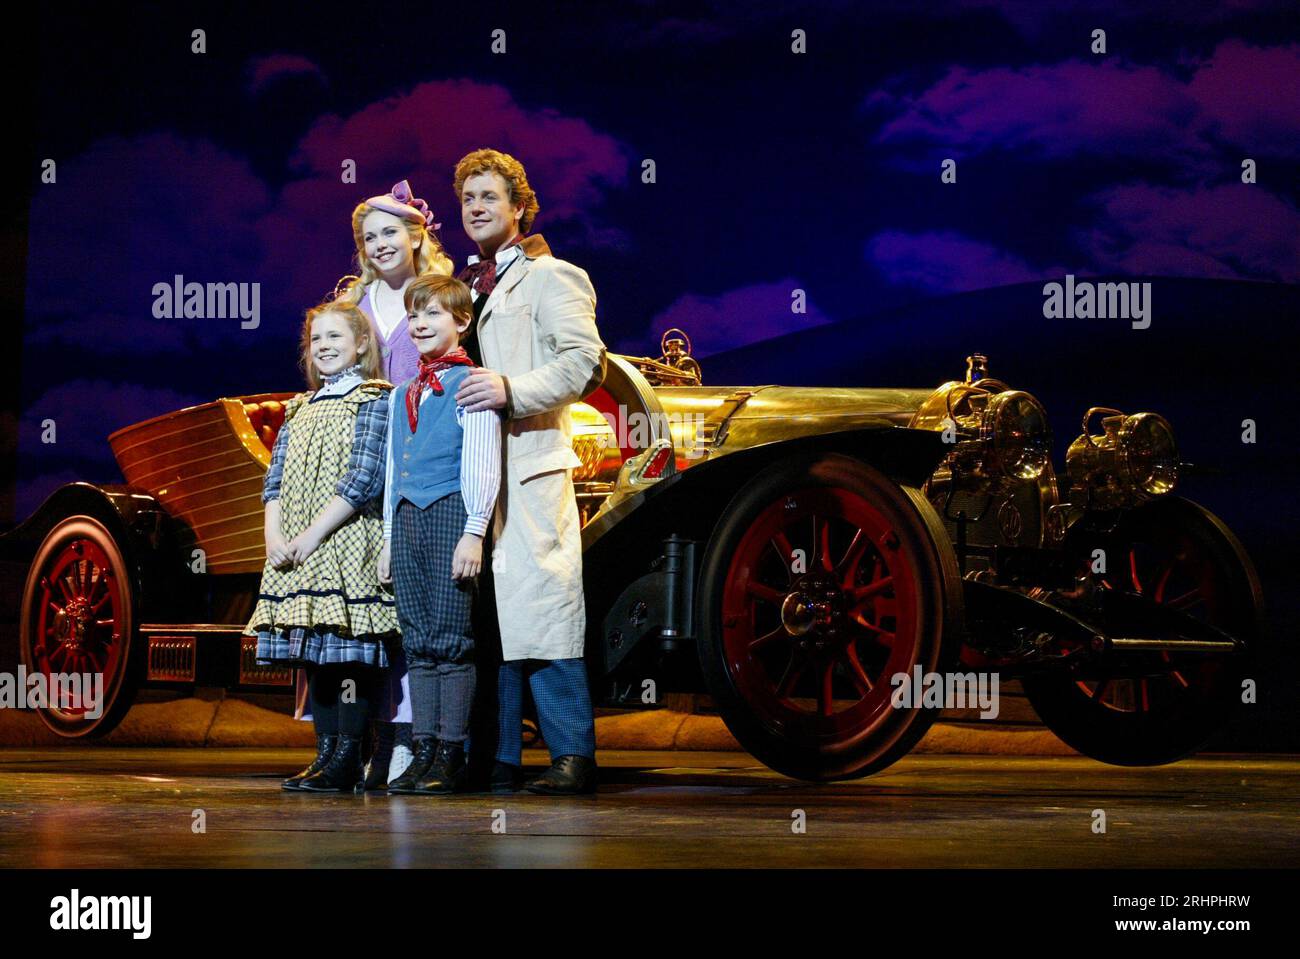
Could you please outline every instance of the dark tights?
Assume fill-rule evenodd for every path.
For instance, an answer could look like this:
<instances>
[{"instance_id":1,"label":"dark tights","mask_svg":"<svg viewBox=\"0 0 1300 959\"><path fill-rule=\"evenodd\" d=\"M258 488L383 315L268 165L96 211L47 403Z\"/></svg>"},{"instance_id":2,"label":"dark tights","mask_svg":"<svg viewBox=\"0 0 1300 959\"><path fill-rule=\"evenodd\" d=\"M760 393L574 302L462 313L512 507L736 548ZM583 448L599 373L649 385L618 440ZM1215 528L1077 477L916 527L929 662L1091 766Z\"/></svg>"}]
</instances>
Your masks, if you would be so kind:
<instances>
[{"instance_id":1,"label":"dark tights","mask_svg":"<svg viewBox=\"0 0 1300 959\"><path fill-rule=\"evenodd\" d=\"M307 667L312 712L316 732L321 735L340 734L360 738L371 715L371 708L375 698L378 676L375 667L352 663L318 665ZM343 686L348 679L355 683L355 695L343 696Z\"/></svg>"}]
</instances>

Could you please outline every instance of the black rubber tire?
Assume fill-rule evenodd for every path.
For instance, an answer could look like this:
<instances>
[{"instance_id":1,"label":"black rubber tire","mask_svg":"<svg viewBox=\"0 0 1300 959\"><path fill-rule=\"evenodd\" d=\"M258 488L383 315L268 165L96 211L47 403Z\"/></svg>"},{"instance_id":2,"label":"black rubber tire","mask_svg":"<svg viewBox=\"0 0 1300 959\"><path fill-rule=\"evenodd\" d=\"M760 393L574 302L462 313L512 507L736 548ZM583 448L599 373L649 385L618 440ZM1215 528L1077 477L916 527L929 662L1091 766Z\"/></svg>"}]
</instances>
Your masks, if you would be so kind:
<instances>
[{"instance_id":1,"label":"black rubber tire","mask_svg":"<svg viewBox=\"0 0 1300 959\"><path fill-rule=\"evenodd\" d=\"M1205 689L1162 684L1163 696L1152 696L1145 710L1121 710L1093 700L1080 686L1073 670L1024 676L1023 684L1028 700L1048 728L1071 747L1092 758L1117 766L1146 766L1172 763L1196 751L1237 715L1242 705L1242 681L1253 675L1264 638L1261 593L1254 567L1239 541L1215 515L1189 500L1174 497L1154 502L1128 515L1116 532L1119 539L1133 544L1165 544L1155 548L1170 548L1173 538L1184 532L1212 565L1222 593L1207 621L1246 643L1246 655L1198 658L1189 653L1172 660L1172 665L1205 677Z\"/></svg>"},{"instance_id":2,"label":"black rubber tire","mask_svg":"<svg viewBox=\"0 0 1300 959\"><path fill-rule=\"evenodd\" d=\"M795 779L826 781L863 777L887 767L907 753L929 729L939 710L898 708L843 741L812 741L776 727L739 691L726 661L723 641L722 596L733 554L757 516L778 498L803 487L831 487L856 493L888 518L898 536L899 546L915 565L917 633L916 660L926 671L943 672L956 664L962 636L962 591L955 556L939 517L918 489L900 486L870 466L846 456L833 454L776 464L757 475L730 502L706 549L697 597L700 631L699 656L706 684L728 729L746 750L769 767Z\"/></svg>"}]
</instances>

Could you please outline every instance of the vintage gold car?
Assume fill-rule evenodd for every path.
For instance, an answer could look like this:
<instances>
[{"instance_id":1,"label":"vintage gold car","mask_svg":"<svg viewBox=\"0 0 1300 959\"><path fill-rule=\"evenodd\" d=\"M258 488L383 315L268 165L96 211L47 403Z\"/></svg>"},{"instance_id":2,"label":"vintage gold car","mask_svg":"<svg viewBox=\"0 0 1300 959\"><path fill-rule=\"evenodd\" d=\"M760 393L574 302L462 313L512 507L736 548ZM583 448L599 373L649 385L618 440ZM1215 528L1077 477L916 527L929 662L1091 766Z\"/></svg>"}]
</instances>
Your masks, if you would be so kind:
<instances>
[{"instance_id":1,"label":"vintage gold car","mask_svg":"<svg viewBox=\"0 0 1300 959\"><path fill-rule=\"evenodd\" d=\"M1061 476L1052 469L1047 416L1035 397L992 378L984 356L967 357L965 375L935 388L812 388L703 385L685 333L669 331L658 359L611 355L604 384L572 409L588 615L587 655L596 698L607 704L639 705L646 689L705 691L743 747L778 772L815 781L864 776L893 763L919 740L939 712L936 704L898 696L904 677L1018 678L1043 721L1066 742L1092 757L1118 764L1157 764L1186 756L1229 720L1263 638L1258 580L1240 543L1211 512L1173 493L1181 468L1170 425L1156 413L1088 408ZM103 734L119 721L140 685L290 689L290 673L258 667L241 629L251 610L264 557L260 492L287 392L219 399L130 426L108 437L126 485L70 484L58 490L3 545L31 559L22 605L21 652L28 670L104 672L107 707L97 719L60 701L41 712L46 724L68 738Z\"/></svg>"}]
</instances>

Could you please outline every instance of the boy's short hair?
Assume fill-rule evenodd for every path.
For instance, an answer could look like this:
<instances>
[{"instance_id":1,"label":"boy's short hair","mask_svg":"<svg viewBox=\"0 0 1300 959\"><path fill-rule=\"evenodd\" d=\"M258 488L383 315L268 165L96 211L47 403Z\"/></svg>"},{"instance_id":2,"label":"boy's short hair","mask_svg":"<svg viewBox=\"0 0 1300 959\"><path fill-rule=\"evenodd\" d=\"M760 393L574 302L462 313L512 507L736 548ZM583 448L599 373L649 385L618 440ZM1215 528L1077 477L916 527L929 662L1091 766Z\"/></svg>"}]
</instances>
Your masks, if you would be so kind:
<instances>
[{"instance_id":1,"label":"boy's short hair","mask_svg":"<svg viewBox=\"0 0 1300 959\"><path fill-rule=\"evenodd\" d=\"M436 274L425 274L415 279L408 287L404 295L404 304L408 315L424 310L433 299L458 321L469 324L461 337L467 335L473 322L473 303L470 288L463 282L453 277Z\"/></svg>"}]
</instances>

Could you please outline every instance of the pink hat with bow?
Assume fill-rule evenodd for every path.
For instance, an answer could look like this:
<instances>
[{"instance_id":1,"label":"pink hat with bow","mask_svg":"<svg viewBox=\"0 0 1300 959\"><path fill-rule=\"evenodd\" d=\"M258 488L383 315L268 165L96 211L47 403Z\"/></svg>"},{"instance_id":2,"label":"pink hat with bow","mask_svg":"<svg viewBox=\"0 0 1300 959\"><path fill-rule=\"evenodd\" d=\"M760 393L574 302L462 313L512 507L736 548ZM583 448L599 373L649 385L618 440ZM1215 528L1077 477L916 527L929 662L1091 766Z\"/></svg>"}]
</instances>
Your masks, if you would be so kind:
<instances>
[{"instance_id":1,"label":"pink hat with bow","mask_svg":"<svg viewBox=\"0 0 1300 959\"><path fill-rule=\"evenodd\" d=\"M423 225L430 231L439 230L442 224L434 222L434 215L423 199L413 198L411 188L407 180L403 180L393 186L389 194L370 197L365 201L368 206Z\"/></svg>"}]
</instances>

